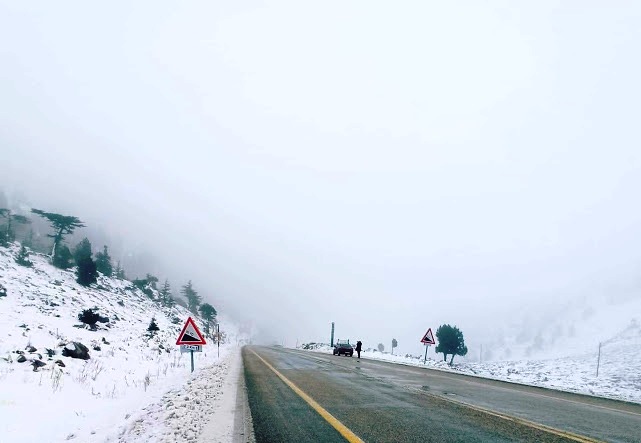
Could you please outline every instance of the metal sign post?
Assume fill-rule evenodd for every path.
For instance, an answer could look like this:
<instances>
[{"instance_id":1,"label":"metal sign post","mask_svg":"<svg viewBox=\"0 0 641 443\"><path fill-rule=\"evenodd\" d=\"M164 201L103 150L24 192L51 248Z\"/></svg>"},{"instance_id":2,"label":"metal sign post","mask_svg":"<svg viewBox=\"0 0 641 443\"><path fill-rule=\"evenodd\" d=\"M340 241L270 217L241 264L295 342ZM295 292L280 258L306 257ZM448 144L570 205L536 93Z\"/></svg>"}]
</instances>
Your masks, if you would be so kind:
<instances>
[{"instance_id":1,"label":"metal sign post","mask_svg":"<svg viewBox=\"0 0 641 443\"><path fill-rule=\"evenodd\" d=\"M194 352L202 352L202 345L206 344L205 339L200 331L191 317L189 317L184 326L175 344L181 346L181 353L189 351L190 352L191 368L191 372L194 373Z\"/></svg>"},{"instance_id":2,"label":"metal sign post","mask_svg":"<svg viewBox=\"0 0 641 443\"><path fill-rule=\"evenodd\" d=\"M422 342L426 347L425 355L424 360L424 364L426 364L427 357L429 346L433 344L436 344L431 328L429 328L421 340L421 344Z\"/></svg>"},{"instance_id":3,"label":"metal sign post","mask_svg":"<svg viewBox=\"0 0 641 443\"><path fill-rule=\"evenodd\" d=\"M597 379L599 375L600 358L601 354L601 348L602 344L603 343L599 342L598 355L597 365L596 374Z\"/></svg>"}]
</instances>

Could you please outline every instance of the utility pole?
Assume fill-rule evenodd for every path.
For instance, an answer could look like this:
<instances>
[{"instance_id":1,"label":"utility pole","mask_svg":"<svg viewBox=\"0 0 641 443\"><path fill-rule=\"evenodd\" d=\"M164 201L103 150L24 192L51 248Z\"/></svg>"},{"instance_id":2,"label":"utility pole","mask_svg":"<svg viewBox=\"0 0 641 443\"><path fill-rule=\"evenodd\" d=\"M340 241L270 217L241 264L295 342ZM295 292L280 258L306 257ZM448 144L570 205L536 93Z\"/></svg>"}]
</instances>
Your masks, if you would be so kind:
<instances>
[{"instance_id":1,"label":"utility pole","mask_svg":"<svg viewBox=\"0 0 641 443\"><path fill-rule=\"evenodd\" d=\"M598 379L599 373L600 360L601 352L601 348L602 344L603 343L599 342L598 355L597 365L596 376Z\"/></svg>"},{"instance_id":2,"label":"utility pole","mask_svg":"<svg viewBox=\"0 0 641 443\"><path fill-rule=\"evenodd\" d=\"M479 362L482 363L482 343L480 346L480 351Z\"/></svg>"},{"instance_id":3,"label":"utility pole","mask_svg":"<svg viewBox=\"0 0 641 443\"><path fill-rule=\"evenodd\" d=\"M333 347L334 343L334 338L335 324L333 321L331 324L331 339L330 346Z\"/></svg>"}]
</instances>

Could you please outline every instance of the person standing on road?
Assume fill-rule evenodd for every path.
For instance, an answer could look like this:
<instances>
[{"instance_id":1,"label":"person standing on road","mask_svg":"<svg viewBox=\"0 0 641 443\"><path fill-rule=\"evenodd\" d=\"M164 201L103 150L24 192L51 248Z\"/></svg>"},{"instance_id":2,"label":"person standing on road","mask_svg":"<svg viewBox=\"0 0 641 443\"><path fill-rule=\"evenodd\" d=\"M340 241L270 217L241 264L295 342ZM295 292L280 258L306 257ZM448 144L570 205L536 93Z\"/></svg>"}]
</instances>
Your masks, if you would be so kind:
<instances>
[{"instance_id":1,"label":"person standing on road","mask_svg":"<svg viewBox=\"0 0 641 443\"><path fill-rule=\"evenodd\" d=\"M357 358L360 359L360 356L362 348L362 342L359 340L356 345Z\"/></svg>"}]
</instances>

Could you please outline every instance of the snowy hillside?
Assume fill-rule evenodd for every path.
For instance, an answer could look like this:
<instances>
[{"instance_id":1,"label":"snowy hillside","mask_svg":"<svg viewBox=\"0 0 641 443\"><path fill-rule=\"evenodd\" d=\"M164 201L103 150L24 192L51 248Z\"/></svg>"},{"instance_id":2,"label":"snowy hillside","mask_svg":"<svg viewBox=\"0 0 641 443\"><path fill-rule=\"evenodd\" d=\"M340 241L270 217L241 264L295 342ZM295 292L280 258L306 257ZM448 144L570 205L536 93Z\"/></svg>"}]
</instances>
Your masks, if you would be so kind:
<instances>
[{"instance_id":1,"label":"snowy hillside","mask_svg":"<svg viewBox=\"0 0 641 443\"><path fill-rule=\"evenodd\" d=\"M136 441L135 424L143 420L146 408L158 401L171 390L181 390L199 375L212 387L206 398L212 401L232 355L245 339L231 323L219 316L221 331L226 335L219 359L214 344L205 346L205 351L196 355L196 373L190 375L189 354L181 355L174 343L180 328L189 315L183 307L163 308L127 281L101 277L94 287L86 288L76 284L74 272L57 269L48 264L46 257L31 254L34 266L30 268L20 266L12 259L18 248L14 246L8 249L0 247L0 283L6 290L6 296L0 296L0 433L2 441L20 442L97 441ZM193 441L199 425L187 416L195 413L189 402L175 401L168 408L173 411L173 416L156 424L158 436L166 435L165 441ZM110 321L97 324L97 330L90 330L78 321L78 314L86 308L97 308L98 313ZM80 343L88 349L90 358L86 360L61 355L82 347L76 343ZM152 338L146 330L153 316L160 329ZM209 407L203 398L199 408L205 410ZM164 432L163 426L172 427Z\"/></svg>"},{"instance_id":2,"label":"snowy hillside","mask_svg":"<svg viewBox=\"0 0 641 443\"><path fill-rule=\"evenodd\" d=\"M498 329L494 339L483 342L483 361L496 360L546 359L580 355L597 352L599 342L605 342L615 338L630 325L641 320L641 295L617 299L604 296L578 297L566 302L553 305L545 309L523 309L524 314L512 317L512 322ZM470 358L478 358L478 349L470 349Z\"/></svg>"},{"instance_id":3,"label":"snowy hillside","mask_svg":"<svg viewBox=\"0 0 641 443\"><path fill-rule=\"evenodd\" d=\"M548 359L507 361L476 364L465 363L461 365L461 370L476 373L483 376L563 390L624 400L641 403L641 323L633 319L622 331L602 342L602 344L598 378L596 374L598 354L598 347L592 352L577 353L571 356Z\"/></svg>"},{"instance_id":4,"label":"snowy hillside","mask_svg":"<svg viewBox=\"0 0 641 443\"><path fill-rule=\"evenodd\" d=\"M362 353L363 358L369 358L417 366L426 366L433 369L460 372L483 377L585 394L641 403L641 323L633 319L625 328L602 343L599 376L596 375L598 351L579 353L571 356L546 359L524 359L483 363L454 361L453 368L442 361L442 354L435 355L432 347L427 361L424 365L423 356L403 356L369 350ZM318 352L331 353L332 347L315 343L303 345L304 349Z\"/></svg>"}]
</instances>

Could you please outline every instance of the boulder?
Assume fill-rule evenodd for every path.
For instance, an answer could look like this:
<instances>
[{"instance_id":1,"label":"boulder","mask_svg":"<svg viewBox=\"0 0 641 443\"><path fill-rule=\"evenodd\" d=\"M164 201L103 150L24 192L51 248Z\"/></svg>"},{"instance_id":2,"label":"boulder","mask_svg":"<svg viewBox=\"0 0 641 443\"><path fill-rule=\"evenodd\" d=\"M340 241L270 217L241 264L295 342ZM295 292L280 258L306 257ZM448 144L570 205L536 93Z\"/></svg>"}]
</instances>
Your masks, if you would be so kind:
<instances>
[{"instance_id":1,"label":"boulder","mask_svg":"<svg viewBox=\"0 0 641 443\"><path fill-rule=\"evenodd\" d=\"M70 342L63 348L62 353L63 356L79 359L87 360L90 359L89 351L86 346L79 342Z\"/></svg>"},{"instance_id":2,"label":"boulder","mask_svg":"<svg viewBox=\"0 0 641 443\"><path fill-rule=\"evenodd\" d=\"M46 366L46 364L40 360L34 360L31 364L33 367L33 371L36 372L37 372L40 367Z\"/></svg>"},{"instance_id":3,"label":"boulder","mask_svg":"<svg viewBox=\"0 0 641 443\"><path fill-rule=\"evenodd\" d=\"M61 367L66 367L66 366L62 360L57 360L56 359L55 364Z\"/></svg>"},{"instance_id":4,"label":"boulder","mask_svg":"<svg viewBox=\"0 0 641 443\"><path fill-rule=\"evenodd\" d=\"M1 284L0 285L0 297L6 297L7 295L7 291L5 287Z\"/></svg>"},{"instance_id":5,"label":"boulder","mask_svg":"<svg viewBox=\"0 0 641 443\"><path fill-rule=\"evenodd\" d=\"M36 352L37 350L38 349L31 345L28 345L25 349L27 352L32 353Z\"/></svg>"},{"instance_id":6,"label":"boulder","mask_svg":"<svg viewBox=\"0 0 641 443\"><path fill-rule=\"evenodd\" d=\"M28 359L23 355L22 354L18 356L16 361L19 363L22 363L26 361Z\"/></svg>"}]
</instances>

